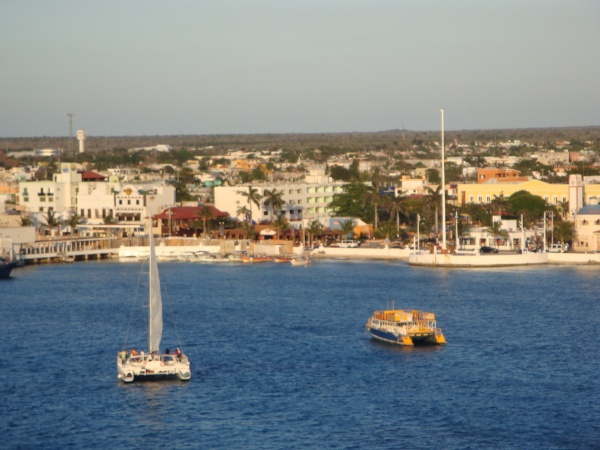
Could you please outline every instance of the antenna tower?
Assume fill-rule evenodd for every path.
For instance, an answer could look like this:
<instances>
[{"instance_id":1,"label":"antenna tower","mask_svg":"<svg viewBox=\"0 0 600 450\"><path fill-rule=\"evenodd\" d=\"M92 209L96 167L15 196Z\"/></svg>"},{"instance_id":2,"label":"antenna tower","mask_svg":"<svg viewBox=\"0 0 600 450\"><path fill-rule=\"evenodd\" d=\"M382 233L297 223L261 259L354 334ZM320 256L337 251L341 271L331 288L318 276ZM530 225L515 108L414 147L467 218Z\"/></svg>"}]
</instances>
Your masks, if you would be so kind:
<instances>
[{"instance_id":1,"label":"antenna tower","mask_svg":"<svg viewBox=\"0 0 600 450\"><path fill-rule=\"evenodd\" d=\"M73 150L72 150L73 130L72 123L73 125L73 118L74 114L70 113L66 113L69 119L69 135L68 148L69 154L73 159L74 157Z\"/></svg>"}]
</instances>

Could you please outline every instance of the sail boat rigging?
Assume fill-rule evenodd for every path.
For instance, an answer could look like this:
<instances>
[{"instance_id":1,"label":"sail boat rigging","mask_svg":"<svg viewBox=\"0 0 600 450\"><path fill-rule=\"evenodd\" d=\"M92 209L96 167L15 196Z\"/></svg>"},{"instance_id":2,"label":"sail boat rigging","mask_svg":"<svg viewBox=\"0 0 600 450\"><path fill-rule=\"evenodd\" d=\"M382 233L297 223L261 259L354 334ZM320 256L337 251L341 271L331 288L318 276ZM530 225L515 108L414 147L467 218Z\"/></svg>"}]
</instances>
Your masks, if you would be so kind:
<instances>
[{"instance_id":1,"label":"sail boat rigging","mask_svg":"<svg viewBox=\"0 0 600 450\"><path fill-rule=\"evenodd\" d=\"M186 355L176 350L174 354L167 353L160 354L160 346L163 330L163 313L160 280L153 233L150 225L149 240L149 265L148 275L149 279L148 328L148 354L142 351L139 355L136 350L129 351L123 350L117 354L117 378L127 383L138 379L177 378L183 381L187 381L191 379L190 363Z\"/></svg>"}]
</instances>

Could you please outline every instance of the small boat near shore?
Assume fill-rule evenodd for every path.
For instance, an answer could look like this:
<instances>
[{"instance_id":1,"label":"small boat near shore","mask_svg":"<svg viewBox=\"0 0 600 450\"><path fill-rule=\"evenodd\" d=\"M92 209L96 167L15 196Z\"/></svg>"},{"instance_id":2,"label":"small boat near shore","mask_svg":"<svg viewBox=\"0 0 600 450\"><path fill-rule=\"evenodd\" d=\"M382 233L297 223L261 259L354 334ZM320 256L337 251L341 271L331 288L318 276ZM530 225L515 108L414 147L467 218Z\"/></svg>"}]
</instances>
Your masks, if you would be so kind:
<instances>
[{"instance_id":1,"label":"small boat near shore","mask_svg":"<svg viewBox=\"0 0 600 450\"><path fill-rule=\"evenodd\" d=\"M305 256L300 256L295 258L291 259L291 265L296 266L307 266L311 264L311 261L309 257Z\"/></svg>"},{"instance_id":2,"label":"small boat near shore","mask_svg":"<svg viewBox=\"0 0 600 450\"><path fill-rule=\"evenodd\" d=\"M18 266L16 261L10 261L3 259L5 258L0 258L0 279L6 279L10 278L11 273L14 268Z\"/></svg>"},{"instance_id":3,"label":"small boat near shore","mask_svg":"<svg viewBox=\"0 0 600 450\"><path fill-rule=\"evenodd\" d=\"M388 310L375 311L373 315L367 320L366 327L374 339L385 342L398 345L432 344L434 345L447 344L441 329L437 327L437 324L434 313L416 310L408 310L392 309Z\"/></svg>"},{"instance_id":4,"label":"small boat near shore","mask_svg":"<svg viewBox=\"0 0 600 450\"><path fill-rule=\"evenodd\" d=\"M260 263L271 262L273 261L272 257L264 255L243 255L240 260L244 263Z\"/></svg>"},{"instance_id":5,"label":"small boat near shore","mask_svg":"<svg viewBox=\"0 0 600 450\"><path fill-rule=\"evenodd\" d=\"M294 257L284 256L277 256L273 258L273 261L276 263L287 263L292 262L293 258Z\"/></svg>"}]
</instances>

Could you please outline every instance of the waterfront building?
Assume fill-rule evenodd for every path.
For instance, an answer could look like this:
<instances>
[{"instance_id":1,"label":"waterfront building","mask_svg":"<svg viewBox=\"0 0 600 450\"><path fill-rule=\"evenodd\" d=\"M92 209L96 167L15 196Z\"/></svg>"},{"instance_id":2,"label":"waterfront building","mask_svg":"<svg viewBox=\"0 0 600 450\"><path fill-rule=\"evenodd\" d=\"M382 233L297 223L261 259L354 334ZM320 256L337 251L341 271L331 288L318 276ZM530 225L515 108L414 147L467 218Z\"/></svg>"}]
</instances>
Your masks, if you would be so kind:
<instances>
[{"instance_id":1,"label":"waterfront building","mask_svg":"<svg viewBox=\"0 0 600 450\"><path fill-rule=\"evenodd\" d=\"M573 246L574 250L578 251L595 252L600 251L600 205L598 205L598 199L592 199L592 204L585 206L578 211L574 216L577 235L573 242Z\"/></svg>"},{"instance_id":2,"label":"waterfront building","mask_svg":"<svg viewBox=\"0 0 600 450\"><path fill-rule=\"evenodd\" d=\"M524 190L534 195L540 196L550 205L557 206L562 202L568 201L570 203L569 210L571 214L575 213L584 204L588 204L592 198L598 198L600 195L600 184L588 184L584 185L580 175L571 175L569 179L569 184L553 184L538 180L530 180L525 182L497 183L458 184L457 189L458 201L459 207L470 203L479 204L487 204L492 202L495 196L503 195L506 199L516 192Z\"/></svg>"},{"instance_id":3,"label":"waterfront building","mask_svg":"<svg viewBox=\"0 0 600 450\"><path fill-rule=\"evenodd\" d=\"M33 215L43 216L50 210L55 211L58 217L63 218L68 211L74 211L87 220L87 224L102 224L105 218L112 216L117 222L142 223L144 213L147 209L150 214L158 214L164 207L175 204L175 188L161 182L141 183L123 183L116 180L108 181L104 178L98 178L94 181L83 181L82 174L77 169L77 165L70 163L61 163L59 173L54 174L52 180L23 182L19 184L18 202Z\"/></svg>"},{"instance_id":4,"label":"waterfront building","mask_svg":"<svg viewBox=\"0 0 600 450\"><path fill-rule=\"evenodd\" d=\"M332 201L334 195L342 193L345 182L335 181L321 173L313 170L305 182L290 182L255 184L245 184L233 186L214 186L214 206L220 210L228 212L234 218L239 208L245 206L251 210L253 220L257 222L271 219L271 211L266 204L264 197L265 191L275 189L282 192L282 198L284 205L280 210L295 228L300 228L300 225L306 226L314 220L321 222L324 226L328 226L331 210L329 205ZM243 194L248 192L250 187L258 189L258 193L263 197L258 207L253 203L248 203L247 199Z\"/></svg>"}]
</instances>

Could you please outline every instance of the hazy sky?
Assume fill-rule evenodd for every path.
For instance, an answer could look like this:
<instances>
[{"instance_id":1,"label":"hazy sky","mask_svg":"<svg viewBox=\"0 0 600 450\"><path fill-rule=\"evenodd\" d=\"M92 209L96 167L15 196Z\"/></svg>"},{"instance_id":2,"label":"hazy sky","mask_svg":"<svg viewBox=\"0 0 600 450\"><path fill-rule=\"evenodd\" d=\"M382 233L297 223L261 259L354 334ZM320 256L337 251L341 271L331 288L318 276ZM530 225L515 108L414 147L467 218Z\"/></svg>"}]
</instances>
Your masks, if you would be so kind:
<instances>
[{"instance_id":1,"label":"hazy sky","mask_svg":"<svg viewBox=\"0 0 600 450\"><path fill-rule=\"evenodd\" d=\"M68 113L74 113L73 129L86 129L88 136L111 135L282 133L377 131L394 129L437 130L440 125L439 108L445 108L445 129L515 128L600 125L600 1L596 0L270 0L0 0L0 137L37 136L65 136L69 134Z\"/></svg>"}]
</instances>

